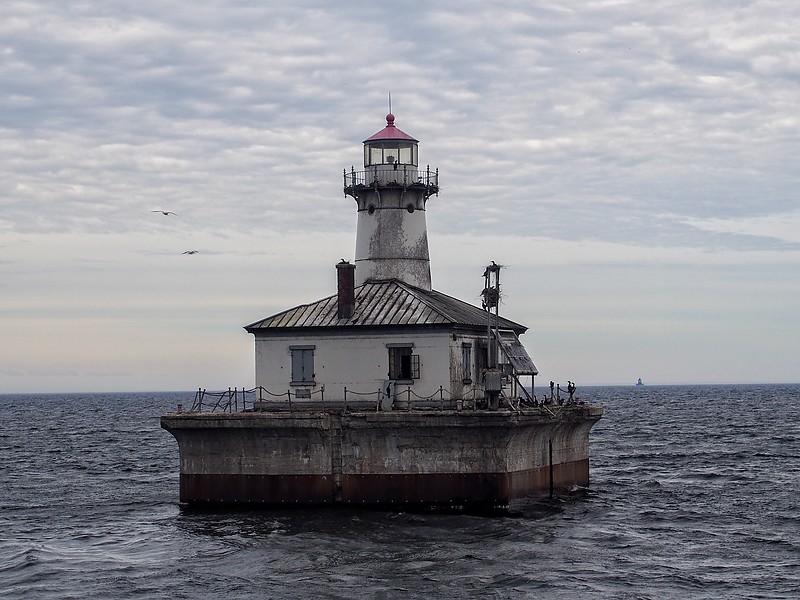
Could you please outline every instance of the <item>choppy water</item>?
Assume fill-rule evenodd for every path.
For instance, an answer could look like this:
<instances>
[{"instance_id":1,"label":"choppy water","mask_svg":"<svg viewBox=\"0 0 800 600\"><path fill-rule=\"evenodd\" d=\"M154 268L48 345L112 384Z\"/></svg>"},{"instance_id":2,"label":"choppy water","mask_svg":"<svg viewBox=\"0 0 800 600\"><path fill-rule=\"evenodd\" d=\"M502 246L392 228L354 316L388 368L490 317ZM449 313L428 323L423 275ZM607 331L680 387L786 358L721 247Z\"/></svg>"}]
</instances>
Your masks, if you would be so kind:
<instances>
[{"instance_id":1,"label":"choppy water","mask_svg":"<svg viewBox=\"0 0 800 600\"><path fill-rule=\"evenodd\" d=\"M525 501L504 517L341 510L262 511L215 513L182 510L178 505L178 458L176 441L159 427L159 416L181 402L189 406L192 394L0 396L0 598L576 598L800 598L800 429L798 413L800 386L744 386L581 388L578 396L604 404L607 413L591 433L591 488L554 501Z\"/></svg>"}]
</instances>

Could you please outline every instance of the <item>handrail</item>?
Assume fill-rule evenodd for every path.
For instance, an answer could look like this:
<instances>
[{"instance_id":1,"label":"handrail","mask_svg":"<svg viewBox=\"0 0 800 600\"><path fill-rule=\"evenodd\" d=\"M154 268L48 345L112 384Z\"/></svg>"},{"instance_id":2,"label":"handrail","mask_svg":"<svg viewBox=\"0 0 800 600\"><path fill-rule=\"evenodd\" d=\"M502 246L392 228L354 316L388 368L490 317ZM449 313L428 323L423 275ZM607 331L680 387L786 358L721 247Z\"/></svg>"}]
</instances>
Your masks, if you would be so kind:
<instances>
[{"instance_id":1,"label":"handrail","mask_svg":"<svg viewBox=\"0 0 800 600\"><path fill-rule=\"evenodd\" d=\"M412 185L422 185L428 188L438 188L439 177L438 168L433 170L429 166L421 168L403 164L402 169L388 170L374 166L368 169L357 171L353 168L349 171L343 170L344 187L346 191L351 188L362 187L371 187L377 184L395 183L406 187Z\"/></svg>"},{"instance_id":2,"label":"handrail","mask_svg":"<svg viewBox=\"0 0 800 600\"><path fill-rule=\"evenodd\" d=\"M333 400L325 397L324 388L310 391L309 396L298 398L298 394L289 390L278 393L273 392L261 386L248 389L236 387L221 391L211 391L198 387L190 413L243 412L258 410L268 405L273 407L283 402L290 411L301 410L305 407L314 406L318 411L320 404L334 408L343 406L347 408L349 401L363 408L365 401L352 398L375 396L374 410L381 410L382 401L386 396L384 390L358 391L343 387L342 400ZM405 396L400 405L395 405L395 409L406 410L444 409L467 410L479 410L477 400L483 397L483 390L475 386L463 391L458 397L442 386L429 395L419 394L409 386L404 390L395 393L395 401ZM559 411L537 402L533 407L525 406L526 410L535 409L554 418ZM522 405L513 406L509 400L510 409L519 414Z\"/></svg>"}]
</instances>

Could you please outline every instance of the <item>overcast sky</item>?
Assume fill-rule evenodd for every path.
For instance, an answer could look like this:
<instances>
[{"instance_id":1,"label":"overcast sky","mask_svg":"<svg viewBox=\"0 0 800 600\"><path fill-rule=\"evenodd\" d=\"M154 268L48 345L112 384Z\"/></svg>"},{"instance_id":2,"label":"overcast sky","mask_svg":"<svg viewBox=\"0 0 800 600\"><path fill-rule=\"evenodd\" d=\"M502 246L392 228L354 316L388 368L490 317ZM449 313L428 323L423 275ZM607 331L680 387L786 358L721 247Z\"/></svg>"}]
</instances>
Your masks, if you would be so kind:
<instances>
[{"instance_id":1,"label":"overcast sky","mask_svg":"<svg viewBox=\"0 0 800 600\"><path fill-rule=\"evenodd\" d=\"M214 389L254 385L253 340L241 327L278 311L335 293L335 262L354 257L356 202L342 194L342 169L362 166L362 141L384 127L390 93L397 126L420 141L420 163L440 169L441 193L427 203L434 289L477 303L483 268L491 259L505 265L503 315L530 327L523 340L546 381L604 384L764 382L800 382L800 116L800 3L774 0L417 2L225 1L3 0L0 26L0 392L124 391Z\"/></svg>"}]
</instances>

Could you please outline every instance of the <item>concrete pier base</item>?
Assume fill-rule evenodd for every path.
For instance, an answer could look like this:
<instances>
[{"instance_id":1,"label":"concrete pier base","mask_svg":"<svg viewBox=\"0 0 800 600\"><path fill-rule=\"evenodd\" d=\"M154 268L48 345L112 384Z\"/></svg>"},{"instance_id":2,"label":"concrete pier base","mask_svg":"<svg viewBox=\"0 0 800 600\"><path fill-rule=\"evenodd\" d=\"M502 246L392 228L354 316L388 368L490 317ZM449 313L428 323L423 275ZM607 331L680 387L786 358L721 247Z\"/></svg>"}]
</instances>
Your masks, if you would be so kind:
<instances>
[{"instance_id":1,"label":"concrete pier base","mask_svg":"<svg viewBox=\"0 0 800 600\"><path fill-rule=\"evenodd\" d=\"M309 505L322 504L504 507L514 498L547 494L589 484L588 432L602 414L602 408L586 405L559 407L554 415L542 409L526 409L521 411L309 412L174 413L161 417L162 426L176 437L180 452L180 501L186 504L247 503L271 505Z\"/></svg>"}]
</instances>

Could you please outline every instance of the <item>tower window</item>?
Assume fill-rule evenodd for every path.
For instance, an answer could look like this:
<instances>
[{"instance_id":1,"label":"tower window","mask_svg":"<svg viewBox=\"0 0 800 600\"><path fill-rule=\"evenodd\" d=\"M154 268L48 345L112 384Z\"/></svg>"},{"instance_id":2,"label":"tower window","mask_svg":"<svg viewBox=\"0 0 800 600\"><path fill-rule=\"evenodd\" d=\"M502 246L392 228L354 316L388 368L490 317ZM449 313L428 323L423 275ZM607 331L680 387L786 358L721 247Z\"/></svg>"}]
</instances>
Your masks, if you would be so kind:
<instances>
[{"instance_id":1,"label":"tower window","mask_svg":"<svg viewBox=\"0 0 800 600\"><path fill-rule=\"evenodd\" d=\"M402 146L399 149L399 162L403 164L409 164L416 165L415 154L416 147L412 145Z\"/></svg>"},{"instance_id":2,"label":"tower window","mask_svg":"<svg viewBox=\"0 0 800 600\"><path fill-rule=\"evenodd\" d=\"M370 152L369 161L369 165L376 165L384 163L383 156L383 148L379 147L372 147Z\"/></svg>"}]
</instances>

